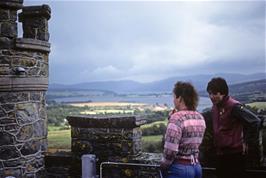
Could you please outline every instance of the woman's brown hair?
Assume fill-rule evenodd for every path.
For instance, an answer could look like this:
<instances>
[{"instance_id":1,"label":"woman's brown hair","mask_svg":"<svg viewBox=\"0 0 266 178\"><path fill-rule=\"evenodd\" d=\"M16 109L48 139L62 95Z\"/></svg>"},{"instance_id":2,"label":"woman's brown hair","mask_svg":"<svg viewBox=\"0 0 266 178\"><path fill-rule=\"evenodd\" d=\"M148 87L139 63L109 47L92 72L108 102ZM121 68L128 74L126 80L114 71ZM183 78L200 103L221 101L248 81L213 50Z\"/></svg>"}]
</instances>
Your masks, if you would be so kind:
<instances>
[{"instance_id":1,"label":"woman's brown hair","mask_svg":"<svg viewBox=\"0 0 266 178\"><path fill-rule=\"evenodd\" d=\"M184 82L178 81L175 85L173 91L173 92L176 96L177 97L181 96L185 104L188 109L188 110L192 110L195 111L197 107L198 103L198 95L193 85L188 82Z\"/></svg>"}]
</instances>

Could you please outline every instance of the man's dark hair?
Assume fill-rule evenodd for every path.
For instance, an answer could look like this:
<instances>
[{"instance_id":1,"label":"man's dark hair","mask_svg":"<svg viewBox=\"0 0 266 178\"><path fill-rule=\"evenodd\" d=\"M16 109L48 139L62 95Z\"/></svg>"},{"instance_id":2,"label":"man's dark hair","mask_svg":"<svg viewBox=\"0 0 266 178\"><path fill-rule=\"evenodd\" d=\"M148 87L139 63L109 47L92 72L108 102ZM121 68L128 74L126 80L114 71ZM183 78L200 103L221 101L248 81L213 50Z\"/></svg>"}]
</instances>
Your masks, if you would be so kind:
<instances>
[{"instance_id":1,"label":"man's dark hair","mask_svg":"<svg viewBox=\"0 0 266 178\"><path fill-rule=\"evenodd\" d=\"M212 78L211 81L210 80L207 86L207 92L210 93L217 94L219 92L224 95L227 96L228 96L229 91L228 86L226 80L220 77L215 77L217 78Z\"/></svg>"},{"instance_id":2,"label":"man's dark hair","mask_svg":"<svg viewBox=\"0 0 266 178\"><path fill-rule=\"evenodd\" d=\"M190 83L186 82L177 82L174 87L173 92L176 96L177 97L181 96L186 106L189 110L196 110L196 108L198 104L198 95L194 87Z\"/></svg>"}]
</instances>

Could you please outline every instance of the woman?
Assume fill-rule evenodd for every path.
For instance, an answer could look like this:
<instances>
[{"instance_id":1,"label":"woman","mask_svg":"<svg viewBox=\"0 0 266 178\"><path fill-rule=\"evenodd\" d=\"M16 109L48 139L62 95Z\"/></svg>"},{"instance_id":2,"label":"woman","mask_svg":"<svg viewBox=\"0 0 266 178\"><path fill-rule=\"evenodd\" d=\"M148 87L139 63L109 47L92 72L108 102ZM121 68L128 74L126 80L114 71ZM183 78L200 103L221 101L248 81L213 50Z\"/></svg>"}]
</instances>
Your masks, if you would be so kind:
<instances>
[{"instance_id":1,"label":"woman","mask_svg":"<svg viewBox=\"0 0 266 178\"><path fill-rule=\"evenodd\" d=\"M196 91L193 86L189 83L183 82L177 82L173 90L173 99L175 110L171 114L169 119L165 136L165 140L163 158L161 162L161 168L165 170L166 174L166 178L202 178L202 171L201 166L198 160L199 149L199 145L201 144L206 126L203 116L198 112L196 110L197 105L198 101L198 96Z\"/></svg>"}]
</instances>

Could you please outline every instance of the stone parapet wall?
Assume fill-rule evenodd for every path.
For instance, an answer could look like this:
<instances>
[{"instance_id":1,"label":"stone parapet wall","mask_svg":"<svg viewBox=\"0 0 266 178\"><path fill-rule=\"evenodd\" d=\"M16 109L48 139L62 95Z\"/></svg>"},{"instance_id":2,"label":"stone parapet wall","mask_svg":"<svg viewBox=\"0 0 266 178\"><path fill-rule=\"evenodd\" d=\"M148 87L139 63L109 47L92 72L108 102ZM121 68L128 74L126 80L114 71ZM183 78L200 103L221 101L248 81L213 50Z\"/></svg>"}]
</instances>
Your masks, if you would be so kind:
<instances>
[{"instance_id":1,"label":"stone parapet wall","mask_svg":"<svg viewBox=\"0 0 266 178\"><path fill-rule=\"evenodd\" d=\"M71 152L61 152L59 153L48 153L45 157L45 158L46 178L70 178L70 170L72 162L72 157Z\"/></svg>"},{"instance_id":2,"label":"stone parapet wall","mask_svg":"<svg viewBox=\"0 0 266 178\"><path fill-rule=\"evenodd\" d=\"M100 156L101 157L105 157L110 159L115 156L123 157L127 157L129 155L136 155L140 153L141 149L141 133L140 128L128 129L118 129L100 128L94 129L96 128L72 128L72 152L76 155L81 155L87 153L92 153Z\"/></svg>"},{"instance_id":3,"label":"stone parapet wall","mask_svg":"<svg viewBox=\"0 0 266 178\"><path fill-rule=\"evenodd\" d=\"M118 117L110 116L101 117L85 116L70 116L66 118L71 126L71 145L72 153L78 157L84 154L95 154L99 159L109 160L115 157L126 158L127 156L131 156L139 154L141 150L141 133L140 126L141 122L136 117L130 116L116 116Z\"/></svg>"},{"instance_id":4,"label":"stone parapet wall","mask_svg":"<svg viewBox=\"0 0 266 178\"><path fill-rule=\"evenodd\" d=\"M97 174L100 175L100 170L102 170L102 177L105 178L137 178L141 177L160 178L160 170L158 166L161 159L161 154L143 153L141 150L141 139L142 135L140 126L146 122L142 119L134 116L90 116L83 115L81 116L70 116L66 118L71 126L71 140L72 164L69 173L70 177L79 177L81 174L81 156L85 154L95 154L97 159L96 167L97 169Z\"/></svg>"}]
</instances>

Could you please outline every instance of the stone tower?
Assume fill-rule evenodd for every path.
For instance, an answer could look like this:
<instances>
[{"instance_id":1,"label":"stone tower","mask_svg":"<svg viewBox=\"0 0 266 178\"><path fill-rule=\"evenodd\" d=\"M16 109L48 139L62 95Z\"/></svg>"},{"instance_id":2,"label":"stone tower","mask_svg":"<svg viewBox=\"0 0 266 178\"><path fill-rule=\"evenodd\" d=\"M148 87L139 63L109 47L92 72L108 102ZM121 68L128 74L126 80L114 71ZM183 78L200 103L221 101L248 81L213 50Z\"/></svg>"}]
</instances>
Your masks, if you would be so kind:
<instances>
[{"instance_id":1,"label":"stone tower","mask_svg":"<svg viewBox=\"0 0 266 178\"><path fill-rule=\"evenodd\" d=\"M1 0L0 3L0 177L12 176L22 178L36 178L45 177L44 158L44 154L47 149L47 120L45 104L45 95L48 85L48 55L50 51L48 24L51 12L50 7L46 5L38 6L33 6L23 7L23 0ZM23 38L17 38L17 19L22 22L23 30ZM16 12L22 8L22 12L18 16Z\"/></svg>"}]
</instances>

